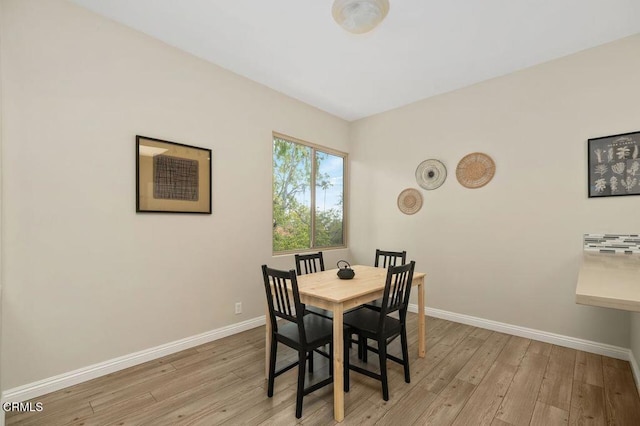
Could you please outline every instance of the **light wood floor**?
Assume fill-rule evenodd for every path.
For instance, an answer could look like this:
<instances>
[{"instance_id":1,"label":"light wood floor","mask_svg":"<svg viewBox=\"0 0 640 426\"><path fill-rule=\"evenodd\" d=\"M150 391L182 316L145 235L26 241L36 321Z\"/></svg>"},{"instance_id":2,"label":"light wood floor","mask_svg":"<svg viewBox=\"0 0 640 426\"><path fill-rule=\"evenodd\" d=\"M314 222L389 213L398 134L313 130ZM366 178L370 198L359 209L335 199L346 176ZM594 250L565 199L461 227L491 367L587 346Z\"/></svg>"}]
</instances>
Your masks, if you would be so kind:
<instances>
[{"instance_id":1,"label":"light wood floor","mask_svg":"<svg viewBox=\"0 0 640 426\"><path fill-rule=\"evenodd\" d=\"M405 384L401 367L389 362L390 402L382 401L379 381L351 372L351 392L345 395L345 425L375 424L392 425L430 424L435 425L640 425L640 402L629 363L618 360L434 318L427 318L427 357L417 359L416 316L410 313L411 384ZM274 398L266 398L264 372L264 327L255 329L49 394L35 399L45 405L42 413L12 413L7 415L7 425L205 425L295 425L296 368L277 378ZM304 398L302 425L334 425L332 409L332 384ZM314 378L326 373L327 364L317 356ZM281 345L278 356L279 363L292 360L294 355ZM376 366L375 356L370 356L369 366ZM400 352L395 341L393 352Z\"/></svg>"}]
</instances>

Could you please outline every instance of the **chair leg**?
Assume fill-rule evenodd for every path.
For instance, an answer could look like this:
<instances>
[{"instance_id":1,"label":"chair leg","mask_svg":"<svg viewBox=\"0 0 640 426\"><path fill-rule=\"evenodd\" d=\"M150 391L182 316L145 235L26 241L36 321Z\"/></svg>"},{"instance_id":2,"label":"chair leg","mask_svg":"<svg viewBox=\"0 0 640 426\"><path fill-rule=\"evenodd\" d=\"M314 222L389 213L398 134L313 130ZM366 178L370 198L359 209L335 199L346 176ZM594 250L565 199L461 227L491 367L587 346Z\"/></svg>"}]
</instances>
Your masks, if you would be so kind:
<instances>
[{"instance_id":1,"label":"chair leg","mask_svg":"<svg viewBox=\"0 0 640 426\"><path fill-rule=\"evenodd\" d=\"M367 342L368 344L367 338L363 337L364 336L359 336L359 347L361 348L362 360L365 364L368 360L368 355Z\"/></svg>"},{"instance_id":2,"label":"chair leg","mask_svg":"<svg viewBox=\"0 0 640 426\"><path fill-rule=\"evenodd\" d=\"M380 371L382 386L383 400L388 402L389 398L388 384L387 371L387 366L386 353L387 349L385 340L379 340L378 343L378 351L379 355Z\"/></svg>"},{"instance_id":3,"label":"chair leg","mask_svg":"<svg viewBox=\"0 0 640 426\"><path fill-rule=\"evenodd\" d=\"M302 405L304 393L304 386L306 370L306 363L307 355L305 351L299 351L298 382L297 386L296 407L296 418L301 418L302 412Z\"/></svg>"},{"instance_id":4,"label":"chair leg","mask_svg":"<svg viewBox=\"0 0 640 426\"><path fill-rule=\"evenodd\" d=\"M274 387L275 373L276 359L277 347L278 343L274 335L271 336L270 359L268 381L268 397L273 397Z\"/></svg>"},{"instance_id":5,"label":"chair leg","mask_svg":"<svg viewBox=\"0 0 640 426\"><path fill-rule=\"evenodd\" d=\"M407 341L406 328L402 326L401 335L401 340L402 352L403 364L405 376L405 382L410 384L410 376L409 363L408 348Z\"/></svg>"},{"instance_id":6,"label":"chair leg","mask_svg":"<svg viewBox=\"0 0 640 426\"><path fill-rule=\"evenodd\" d=\"M313 373L314 367L314 352L312 349L308 354L308 369L309 373Z\"/></svg>"}]
</instances>

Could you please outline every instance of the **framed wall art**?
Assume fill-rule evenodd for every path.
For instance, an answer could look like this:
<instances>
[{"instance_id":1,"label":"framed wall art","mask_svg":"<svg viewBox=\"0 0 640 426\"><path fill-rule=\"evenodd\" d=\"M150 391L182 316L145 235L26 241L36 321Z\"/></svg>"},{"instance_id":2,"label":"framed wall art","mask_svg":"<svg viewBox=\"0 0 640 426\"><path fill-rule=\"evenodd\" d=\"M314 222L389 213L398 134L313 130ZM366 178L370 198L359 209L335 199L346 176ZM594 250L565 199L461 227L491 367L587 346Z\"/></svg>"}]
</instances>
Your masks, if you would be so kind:
<instances>
[{"instance_id":1,"label":"framed wall art","mask_svg":"<svg viewBox=\"0 0 640 426\"><path fill-rule=\"evenodd\" d=\"M212 214L211 190L211 150L138 135L136 139L136 212Z\"/></svg>"},{"instance_id":2,"label":"framed wall art","mask_svg":"<svg viewBox=\"0 0 640 426\"><path fill-rule=\"evenodd\" d=\"M635 132L590 139L588 141L588 198L630 195L640 195L640 132Z\"/></svg>"}]
</instances>

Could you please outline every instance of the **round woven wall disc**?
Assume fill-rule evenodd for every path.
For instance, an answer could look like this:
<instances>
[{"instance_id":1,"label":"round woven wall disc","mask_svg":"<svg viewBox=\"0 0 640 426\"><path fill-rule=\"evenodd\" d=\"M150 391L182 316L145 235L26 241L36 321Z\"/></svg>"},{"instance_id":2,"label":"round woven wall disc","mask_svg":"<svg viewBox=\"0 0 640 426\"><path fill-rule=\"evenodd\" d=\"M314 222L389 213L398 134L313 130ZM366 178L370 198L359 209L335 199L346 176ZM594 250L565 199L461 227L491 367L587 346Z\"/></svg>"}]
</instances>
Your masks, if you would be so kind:
<instances>
[{"instance_id":1,"label":"round woven wall disc","mask_svg":"<svg viewBox=\"0 0 640 426\"><path fill-rule=\"evenodd\" d=\"M428 159L419 164L415 173L417 183L424 189L428 190L432 190L436 189L442 185L446 179L447 175L446 168L442 162L434 159Z\"/></svg>"},{"instance_id":2,"label":"round woven wall disc","mask_svg":"<svg viewBox=\"0 0 640 426\"><path fill-rule=\"evenodd\" d=\"M466 155L466 156L461 159L457 166L456 173L457 179L462 186L473 189L482 187L491 181L495 173L495 164L491 157L483 153L477 152Z\"/></svg>"},{"instance_id":3,"label":"round woven wall disc","mask_svg":"<svg viewBox=\"0 0 640 426\"><path fill-rule=\"evenodd\" d=\"M421 193L417 189L409 188L404 190L399 194L397 202L399 208L402 213L409 215L415 214L417 212L421 209L423 203L423 199Z\"/></svg>"}]
</instances>

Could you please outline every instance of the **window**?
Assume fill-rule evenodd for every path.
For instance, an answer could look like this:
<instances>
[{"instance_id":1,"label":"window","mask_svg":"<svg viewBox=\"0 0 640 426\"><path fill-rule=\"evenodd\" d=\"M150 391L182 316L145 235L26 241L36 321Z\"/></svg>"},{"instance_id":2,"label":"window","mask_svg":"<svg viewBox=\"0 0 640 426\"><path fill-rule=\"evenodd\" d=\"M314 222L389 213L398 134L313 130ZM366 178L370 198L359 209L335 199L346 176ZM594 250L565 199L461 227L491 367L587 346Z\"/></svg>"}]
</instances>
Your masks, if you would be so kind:
<instances>
[{"instance_id":1,"label":"window","mask_svg":"<svg viewBox=\"0 0 640 426\"><path fill-rule=\"evenodd\" d=\"M275 253L345 246L345 220L344 216L345 176L347 154L311 144L286 136L273 133L273 252Z\"/></svg>"}]
</instances>

